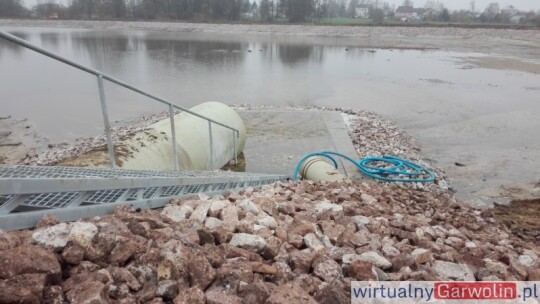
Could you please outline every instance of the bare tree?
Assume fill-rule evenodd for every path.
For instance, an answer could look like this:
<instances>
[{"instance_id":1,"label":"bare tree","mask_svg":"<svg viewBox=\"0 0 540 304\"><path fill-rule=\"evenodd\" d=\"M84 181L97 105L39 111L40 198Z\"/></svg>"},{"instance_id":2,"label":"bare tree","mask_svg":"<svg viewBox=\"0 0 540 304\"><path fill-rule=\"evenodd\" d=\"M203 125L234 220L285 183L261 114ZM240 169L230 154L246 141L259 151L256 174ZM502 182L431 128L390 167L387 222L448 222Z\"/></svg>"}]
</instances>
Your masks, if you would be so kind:
<instances>
[{"instance_id":1,"label":"bare tree","mask_svg":"<svg viewBox=\"0 0 540 304\"><path fill-rule=\"evenodd\" d=\"M490 22L497 21L499 15L500 9L499 4L495 2L492 2L487 6L482 15L482 16L485 20Z\"/></svg>"},{"instance_id":2,"label":"bare tree","mask_svg":"<svg viewBox=\"0 0 540 304\"><path fill-rule=\"evenodd\" d=\"M414 6L414 4L412 0L404 0L402 5L405 6Z\"/></svg>"},{"instance_id":3,"label":"bare tree","mask_svg":"<svg viewBox=\"0 0 540 304\"><path fill-rule=\"evenodd\" d=\"M27 9L23 6L20 0L0 0L0 17L21 17L28 14L28 13Z\"/></svg>"}]
</instances>

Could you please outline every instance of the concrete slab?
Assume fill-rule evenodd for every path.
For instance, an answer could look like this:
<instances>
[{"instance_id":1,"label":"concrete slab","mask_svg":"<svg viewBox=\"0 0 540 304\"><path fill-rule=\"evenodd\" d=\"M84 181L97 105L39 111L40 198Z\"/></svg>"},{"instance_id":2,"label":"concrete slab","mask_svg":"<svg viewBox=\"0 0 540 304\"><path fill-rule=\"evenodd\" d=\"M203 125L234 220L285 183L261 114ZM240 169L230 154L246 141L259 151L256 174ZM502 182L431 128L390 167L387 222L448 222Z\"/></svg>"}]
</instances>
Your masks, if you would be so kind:
<instances>
[{"instance_id":1,"label":"concrete slab","mask_svg":"<svg viewBox=\"0 0 540 304\"><path fill-rule=\"evenodd\" d=\"M244 151L247 172L261 172L291 175L298 161L306 154L319 151L336 151L347 155L354 159L359 159L349 136L341 114L337 112L317 110L302 111L275 109L255 110L237 111L245 123L247 131L247 139ZM340 170L352 179L358 179L363 177L354 166L344 162L340 164Z\"/></svg>"}]
</instances>

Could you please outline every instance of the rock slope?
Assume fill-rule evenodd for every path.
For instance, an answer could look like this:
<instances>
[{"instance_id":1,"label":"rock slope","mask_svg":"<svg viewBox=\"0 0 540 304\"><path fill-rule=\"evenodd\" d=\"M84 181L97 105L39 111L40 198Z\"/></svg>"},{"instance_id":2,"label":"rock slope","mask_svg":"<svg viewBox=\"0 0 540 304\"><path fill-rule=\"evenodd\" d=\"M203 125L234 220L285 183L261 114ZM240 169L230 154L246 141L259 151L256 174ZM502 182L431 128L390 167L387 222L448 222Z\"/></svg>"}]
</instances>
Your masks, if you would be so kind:
<instances>
[{"instance_id":1,"label":"rock slope","mask_svg":"<svg viewBox=\"0 0 540 304\"><path fill-rule=\"evenodd\" d=\"M304 182L273 185L210 198L203 195L185 200L174 200L162 210L134 210L128 206L121 206L111 215L86 219L73 223L59 223L54 217L46 216L35 229L0 234L0 303L62 303L67 300L73 303L305 303L350 303L350 281L358 280L540 280L540 247L537 242L526 242L509 233L487 213L473 209L456 201L448 195L397 185L344 183L340 184L318 184Z\"/></svg>"}]
</instances>

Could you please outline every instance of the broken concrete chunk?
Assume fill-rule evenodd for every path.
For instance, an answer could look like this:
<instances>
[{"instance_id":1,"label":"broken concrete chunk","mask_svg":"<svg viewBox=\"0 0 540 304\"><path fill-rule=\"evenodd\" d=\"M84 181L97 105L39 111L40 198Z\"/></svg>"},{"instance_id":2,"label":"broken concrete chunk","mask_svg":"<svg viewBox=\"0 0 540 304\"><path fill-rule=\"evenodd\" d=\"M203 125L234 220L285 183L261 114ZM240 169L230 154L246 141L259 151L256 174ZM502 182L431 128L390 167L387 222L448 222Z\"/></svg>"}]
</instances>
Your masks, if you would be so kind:
<instances>
[{"instance_id":1,"label":"broken concrete chunk","mask_svg":"<svg viewBox=\"0 0 540 304\"><path fill-rule=\"evenodd\" d=\"M436 260L433 265L433 268L438 275L443 279L447 279L459 281L475 281L475 277L473 273L470 268L466 265L462 264L458 264L444 261Z\"/></svg>"},{"instance_id":2,"label":"broken concrete chunk","mask_svg":"<svg viewBox=\"0 0 540 304\"><path fill-rule=\"evenodd\" d=\"M391 267L392 263L388 260L374 251L368 251L370 252L365 252L361 254L360 255L359 260L369 262L378 267L383 269L387 269Z\"/></svg>"},{"instance_id":3,"label":"broken concrete chunk","mask_svg":"<svg viewBox=\"0 0 540 304\"><path fill-rule=\"evenodd\" d=\"M181 222L185 220L192 214L193 210L194 209L187 205L178 206L176 205L168 205L162 210L161 215L161 216L174 222Z\"/></svg>"},{"instance_id":4,"label":"broken concrete chunk","mask_svg":"<svg viewBox=\"0 0 540 304\"><path fill-rule=\"evenodd\" d=\"M235 233L229 243L230 246L239 247L248 250L256 252L262 251L266 245L266 241L262 237L255 235L244 233Z\"/></svg>"}]
</instances>

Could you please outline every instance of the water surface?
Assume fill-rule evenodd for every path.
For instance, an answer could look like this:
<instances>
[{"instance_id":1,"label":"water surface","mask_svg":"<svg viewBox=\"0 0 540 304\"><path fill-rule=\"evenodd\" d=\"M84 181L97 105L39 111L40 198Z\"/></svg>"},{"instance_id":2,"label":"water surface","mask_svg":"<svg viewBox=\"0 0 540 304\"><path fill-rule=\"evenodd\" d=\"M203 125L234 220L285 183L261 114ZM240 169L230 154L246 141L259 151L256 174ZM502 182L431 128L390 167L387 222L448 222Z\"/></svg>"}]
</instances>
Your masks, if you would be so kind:
<instances>
[{"instance_id":1,"label":"water surface","mask_svg":"<svg viewBox=\"0 0 540 304\"><path fill-rule=\"evenodd\" d=\"M446 52L438 50L402 50L347 47L347 38L289 36L263 35L230 35L209 33L36 28L2 28L49 50L102 71L180 105L188 107L210 100L233 104L276 105L312 105L364 109L375 111L396 121L416 138L427 156L463 181L464 187L474 182L476 189L489 180L493 185L516 181L540 180L540 165L536 157L540 154L540 136L536 133L540 126L540 95L538 90L540 75L512 70L482 68L470 64L472 58L497 57L498 61L506 59L495 54ZM44 137L56 142L102 133L102 122L95 76L89 75L33 52L0 40L0 114L28 119ZM164 106L114 85L107 84L106 91L112 121L118 121L164 110ZM455 161L468 164L463 168L454 168Z\"/></svg>"}]
</instances>

